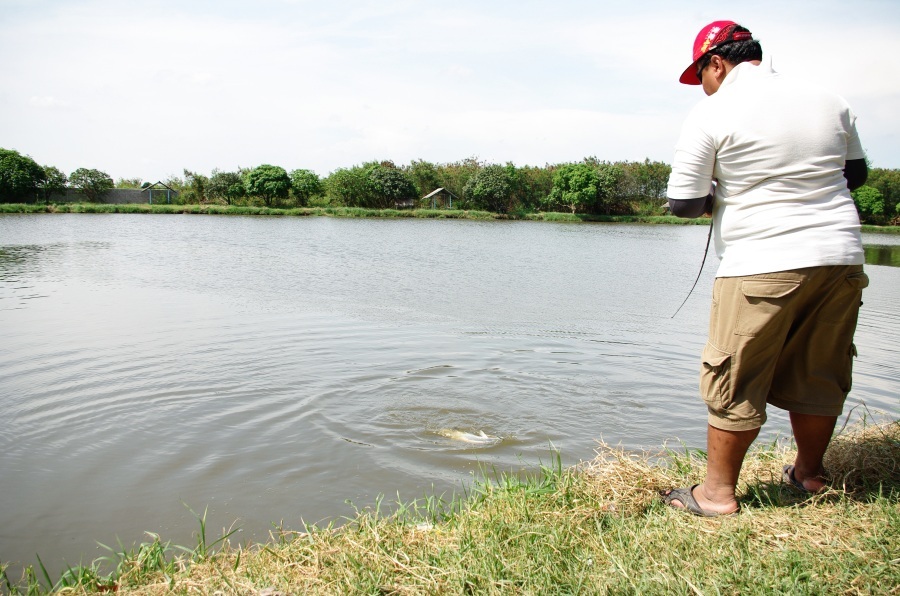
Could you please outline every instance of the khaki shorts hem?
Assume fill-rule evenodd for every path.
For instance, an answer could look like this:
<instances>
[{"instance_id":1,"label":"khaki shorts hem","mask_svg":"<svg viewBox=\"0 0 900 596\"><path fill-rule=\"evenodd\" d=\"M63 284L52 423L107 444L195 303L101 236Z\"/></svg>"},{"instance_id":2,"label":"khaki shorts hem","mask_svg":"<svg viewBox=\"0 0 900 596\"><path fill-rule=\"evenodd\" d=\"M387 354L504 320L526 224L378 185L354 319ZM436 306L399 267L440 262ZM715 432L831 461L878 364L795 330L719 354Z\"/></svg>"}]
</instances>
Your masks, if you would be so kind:
<instances>
[{"instance_id":1,"label":"khaki shorts hem","mask_svg":"<svg viewBox=\"0 0 900 596\"><path fill-rule=\"evenodd\" d=\"M840 416L843 411L843 402L839 405L817 404L809 404L770 398L768 403L773 406L786 411L800 414L824 416Z\"/></svg>"},{"instance_id":2,"label":"khaki shorts hem","mask_svg":"<svg viewBox=\"0 0 900 596\"><path fill-rule=\"evenodd\" d=\"M754 430L762 427L765 421L764 419L755 418L751 419L735 420L724 419L714 412L710 411L708 414L708 424L711 426L720 430L731 431L745 431Z\"/></svg>"}]
</instances>

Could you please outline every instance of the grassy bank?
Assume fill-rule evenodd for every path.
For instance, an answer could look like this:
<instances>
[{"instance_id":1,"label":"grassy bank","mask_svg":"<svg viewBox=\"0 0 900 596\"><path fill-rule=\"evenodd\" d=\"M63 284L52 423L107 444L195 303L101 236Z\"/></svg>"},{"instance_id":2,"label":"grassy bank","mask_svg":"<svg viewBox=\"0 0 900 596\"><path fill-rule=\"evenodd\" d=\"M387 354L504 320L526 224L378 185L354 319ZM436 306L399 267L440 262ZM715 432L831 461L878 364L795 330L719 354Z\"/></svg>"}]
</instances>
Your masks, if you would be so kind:
<instances>
[{"instance_id":1,"label":"grassy bank","mask_svg":"<svg viewBox=\"0 0 900 596\"><path fill-rule=\"evenodd\" d=\"M547 213L500 214L473 210L442 210L420 209L403 210L389 209L370 209L346 207L316 207L283 209L277 208L217 205L120 204L67 203L63 204L0 204L0 213L130 213L233 215L282 216L321 216L363 218L421 218L432 219L507 220L511 219L562 222L612 222L635 223L672 223L677 224L708 223L709 219L687 220L670 216L622 216L591 214Z\"/></svg>"},{"instance_id":2,"label":"grassy bank","mask_svg":"<svg viewBox=\"0 0 900 596\"><path fill-rule=\"evenodd\" d=\"M861 228L863 232L873 233L896 234L900 234L900 226L882 226L866 225L862 225Z\"/></svg>"},{"instance_id":3,"label":"grassy bank","mask_svg":"<svg viewBox=\"0 0 900 596\"><path fill-rule=\"evenodd\" d=\"M501 214L482 211L449 209L443 210L419 209L400 210L394 209L372 209L345 207L335 207L279 208L198 204L177 205L163 204L108 204L86 203L63 203L59 204L0 204L0 213L130 213L231 215L282 216L320 216L362 218L415 218L438 219L501 220L518 220L560 222L641 223L691 225L708 225L709 218L686 219L670 216L582 214L551 212ZM862 225L862 231L873 233L900 234L900 226L882 226Z\"/></svg>"},{"instance_id":4,"label":"grassy bank","mask_svg":"<svg viewBox=\"0 0 900 596\"><path fill-rule=\"evenodd\" d=\"M300 594L614 593L633 594L897 594L900 581L900 422L860 427L837 436L825 460L835 487L828 493L810 498L781 483L781 466L794 460L791 445L775 444L755 448L746 461L740 483L742 514L733 518L701 519L663 506L656 493L664 488L694 484L702 477L704 453L680 450L635 454L601 445L596 459L572 470L550 465L527 477L503 476L476 486L466 498L448 503L434 498L402 505L389 515L373 510L364 511L340 528L310 528L304 533L274 533L267 544L239 546L223 543L218 553L207 546L203 524L196 548L180 549L155 538L105 561L117 569L102 577L96 565L69 570L55 585L60 592L116 591L123 594ZM38 592L51 578L33 569L18 587L10 583L8 589Z\"/></svg>"}]
</instances>

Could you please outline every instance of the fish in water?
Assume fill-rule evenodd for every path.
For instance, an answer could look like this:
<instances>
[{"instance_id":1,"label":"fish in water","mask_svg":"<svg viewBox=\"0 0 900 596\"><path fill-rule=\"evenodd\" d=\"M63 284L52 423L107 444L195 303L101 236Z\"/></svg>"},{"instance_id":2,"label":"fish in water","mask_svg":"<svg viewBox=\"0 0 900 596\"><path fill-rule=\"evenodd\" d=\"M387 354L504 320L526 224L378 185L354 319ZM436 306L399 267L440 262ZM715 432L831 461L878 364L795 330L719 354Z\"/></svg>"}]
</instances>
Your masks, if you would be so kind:
<instances>
[{"instance_id":1,"label":"fish in water","mask_svg":"<svg viewBox=\"0 0 900 596\"><path fill-rule=\"evenodd\" d=\"M440 435L452 439L464 442L481 445L491 445L500 442L501 438L496 436L485 434L484 431L480 431L476 434L471 433L454 429L443 429L436 432Z\"/></svg>"}]
</instances>

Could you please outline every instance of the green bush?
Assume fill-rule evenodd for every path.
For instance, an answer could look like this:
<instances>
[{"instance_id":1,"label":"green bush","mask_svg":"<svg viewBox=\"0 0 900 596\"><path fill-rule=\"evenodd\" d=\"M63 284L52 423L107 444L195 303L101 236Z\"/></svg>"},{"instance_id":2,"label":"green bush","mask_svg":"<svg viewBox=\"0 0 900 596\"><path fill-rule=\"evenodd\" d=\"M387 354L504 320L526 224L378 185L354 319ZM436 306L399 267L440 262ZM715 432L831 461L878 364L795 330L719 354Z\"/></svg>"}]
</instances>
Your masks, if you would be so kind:
<instances>
[{"instance_id":1,"label":"green bush","mask_svg":"<svg viewBox=\"0 0 900 596\"><path fill-rule=\"evenodd\" d=\"M868 223L879 223L883 221L885 213L885 203L882 193L876 188L864 185L851 192L851 194L862 219Z\"/></svg>"}]
</instances>

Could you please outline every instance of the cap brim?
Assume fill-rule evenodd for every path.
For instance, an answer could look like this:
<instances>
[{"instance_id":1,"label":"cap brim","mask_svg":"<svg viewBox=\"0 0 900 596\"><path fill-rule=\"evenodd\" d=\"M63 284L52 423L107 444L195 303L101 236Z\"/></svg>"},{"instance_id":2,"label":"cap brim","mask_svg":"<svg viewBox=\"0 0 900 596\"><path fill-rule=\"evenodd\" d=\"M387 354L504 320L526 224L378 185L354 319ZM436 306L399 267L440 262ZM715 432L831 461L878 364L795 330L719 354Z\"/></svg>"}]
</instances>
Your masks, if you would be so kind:
<instances>
[{"instance_id":1,"label":"cap brim","mask_svg":"<svg viewBox=\"0 0 900 596\"><path fill-rule=\"evenodd\" d=\"M700 85L702 84L700 80L697 76L696 65L697 67L697 61L696 61L689 66L688 66L682 74L679 80L680 83L690 85Z\"/></svg>"}]
</instances>

